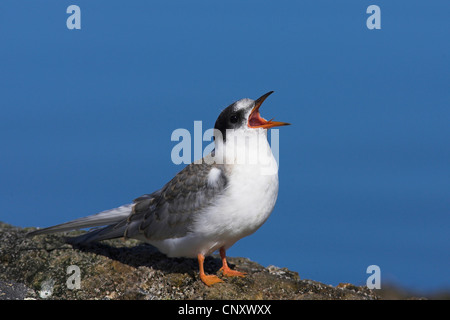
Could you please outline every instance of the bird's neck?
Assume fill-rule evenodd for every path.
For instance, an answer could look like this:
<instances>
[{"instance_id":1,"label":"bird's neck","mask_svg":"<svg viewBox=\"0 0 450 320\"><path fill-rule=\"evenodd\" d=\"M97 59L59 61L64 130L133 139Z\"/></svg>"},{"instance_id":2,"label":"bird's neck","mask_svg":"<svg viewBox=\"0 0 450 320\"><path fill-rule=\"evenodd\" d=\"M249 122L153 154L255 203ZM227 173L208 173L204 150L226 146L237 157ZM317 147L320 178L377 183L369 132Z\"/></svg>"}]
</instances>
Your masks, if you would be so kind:
<instances>
[{"instance_id":1,"label":"bird's neck","mask_svg":"<svg viewBox=\"0 0 450 320\"><path fill-rule=\"evenodd\" d=\"M216 160L221 161L225 164L231 165L248 166L257 167L261 169L265 169L269 173L278 173L278 168L267 139L267 130L263 129L254 129L243 132L239 131L231 134L227 133L226 141L216 141L215 146L215 154Z\"/></svg>"}]
</instances>

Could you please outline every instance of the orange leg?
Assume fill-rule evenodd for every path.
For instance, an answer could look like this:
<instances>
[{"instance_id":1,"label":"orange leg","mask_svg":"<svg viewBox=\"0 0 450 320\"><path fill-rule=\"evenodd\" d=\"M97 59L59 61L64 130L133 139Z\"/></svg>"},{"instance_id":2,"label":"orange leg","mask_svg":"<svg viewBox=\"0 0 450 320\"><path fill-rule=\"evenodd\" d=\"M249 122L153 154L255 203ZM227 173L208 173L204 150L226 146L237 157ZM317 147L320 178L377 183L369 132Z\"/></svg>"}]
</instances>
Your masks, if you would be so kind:
<instances>
[{"instance_id":1,"label":"orange leg","mask_svg":"<svg viewBox=\"0 0 450 320\"><path fill-rule=\"evenodd\" d=\"M232 277L233 276L243 277L247 274L246 273L237 271L230 269L227 263L226 258L226 253L224 247L220 248L220 254L222 261L222 266L220 270L222 270L224 276Z\"/></svg>"},{"instance_id":2,"label":"orange leg","mask_svg":"<svg viewBox=\"0 0 450 320\"><path fill-rule=\"evenodd\" d=\"M210 286L216 283L223 282L222 280L215 275L206 275L204 271L204 265L203 267L205 257L201 254L198 254L199 270L201 280L208 286Z\"/></svg>"}]
</instances>

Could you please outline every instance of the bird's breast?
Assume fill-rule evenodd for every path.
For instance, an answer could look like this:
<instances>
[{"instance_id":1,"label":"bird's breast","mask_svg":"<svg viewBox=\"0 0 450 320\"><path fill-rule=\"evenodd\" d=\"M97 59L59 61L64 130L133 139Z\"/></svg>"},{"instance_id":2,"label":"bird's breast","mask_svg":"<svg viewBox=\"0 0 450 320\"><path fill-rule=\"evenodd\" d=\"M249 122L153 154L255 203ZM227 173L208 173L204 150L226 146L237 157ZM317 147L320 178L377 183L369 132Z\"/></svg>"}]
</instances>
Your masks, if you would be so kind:
<instances>
[{"instance_id":1,"label":"bird's breast","mask_svg":"<svg viewBox=\"0 0 450 320\"><path fill-rule=\"evenodd\" d=\"M230 246L238 240L255 232L267 219L270 215L274 207L278 193L278 174L277 169L266 167L268 166L245 164L233 164L228 171L228 185L222 196L210 207L201 214L198 215L194 228L194 232L213 239L217 243L226 247ZM270 166L277 166L273 155L270 160Z\"/></svg>"},{"instance_id":2,"label":"bird's breast","mask_svg":"<svg viewBox=\"0 0 450 320\"><path fill-rule=\"evenodd\" d=\"M229 197L230 209L227 210L231 219L230 223L235 230L253 233L257 229L266 221L273 209L278 195L278 176L277 172L270 172L270 174L264 172L265 168L245 166L235 168L233 177L230 178Z\"/></svg>"}]
</instances>

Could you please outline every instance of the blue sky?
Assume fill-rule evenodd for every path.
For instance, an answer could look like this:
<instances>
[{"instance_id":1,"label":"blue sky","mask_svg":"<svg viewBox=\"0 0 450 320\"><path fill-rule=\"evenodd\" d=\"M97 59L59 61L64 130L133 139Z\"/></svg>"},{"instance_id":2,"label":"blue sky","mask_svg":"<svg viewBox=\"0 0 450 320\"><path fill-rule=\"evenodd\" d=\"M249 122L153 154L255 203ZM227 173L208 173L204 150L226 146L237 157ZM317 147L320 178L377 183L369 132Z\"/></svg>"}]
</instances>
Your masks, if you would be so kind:
<instances>
[{"instance_id":1,"label":"blue sky","mask_svg":"<svg viewBox=\"0 0 450 320\"><path fill-rule=\"evenodd\" d=\"M271 264L298 271L300 277L337 285L340 281L365 285L367 266L374 264L380 266L382 280L423 292L450 287L450 236L450 50L449 1L229 1L225 3L217 1L44 1L7 0L0 3L0 106L0 220L18 226L48 226L128 203L136 197L158 189L183 167L171 163L171 151L175 144L170 138L173 130L183 127L193 132L194 121L203 120L203 130L212 127L221 110L234 101L246 97L254 99L271 90L276 91L261 107L262 116L292 123L290 127L280 128L280 192L274 212L262 228L230 249L229 255L247 257L266 266ZM81 7L81 30L67 30L67 7L73 3ZM366 27L367 7L372 4L381 7L381 30L370 30Z\"/></svg>"}]
</instances>

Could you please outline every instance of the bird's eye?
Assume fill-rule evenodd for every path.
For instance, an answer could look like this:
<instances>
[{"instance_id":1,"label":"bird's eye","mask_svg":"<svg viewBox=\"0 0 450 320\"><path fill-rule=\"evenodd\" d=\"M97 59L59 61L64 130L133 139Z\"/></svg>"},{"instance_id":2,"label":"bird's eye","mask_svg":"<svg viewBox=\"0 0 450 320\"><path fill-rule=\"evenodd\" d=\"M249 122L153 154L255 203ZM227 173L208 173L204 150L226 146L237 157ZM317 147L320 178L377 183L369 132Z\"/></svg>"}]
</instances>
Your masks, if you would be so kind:
<instances>
[{"instance_id":1,"label":"bird's eye","mask_svg":"<svg viewBox=\"0 0 450 320\"><path fill-rule=\"evenodd\" d=\"M234 114L235 115L231 115L230 120L231 123L236 123L238 120L238 116Z\"/></svg>"}]
</instances>

